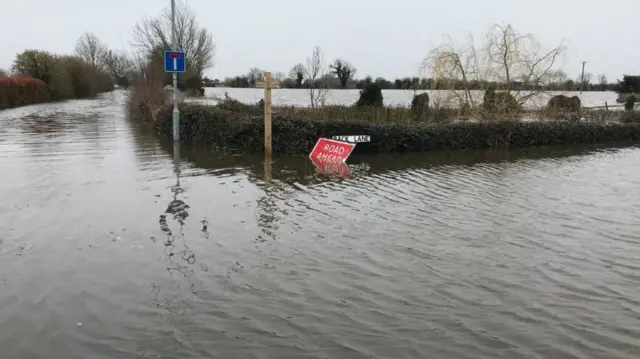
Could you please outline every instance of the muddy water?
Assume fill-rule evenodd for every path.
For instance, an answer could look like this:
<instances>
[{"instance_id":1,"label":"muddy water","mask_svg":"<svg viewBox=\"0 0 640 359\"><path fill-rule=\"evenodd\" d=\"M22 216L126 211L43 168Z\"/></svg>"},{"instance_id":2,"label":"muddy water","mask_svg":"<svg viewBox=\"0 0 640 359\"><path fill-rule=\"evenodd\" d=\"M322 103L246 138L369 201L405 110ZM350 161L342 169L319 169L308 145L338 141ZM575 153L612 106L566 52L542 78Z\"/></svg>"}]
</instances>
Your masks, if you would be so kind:
<instances>
[{"instance_id":1,"label":"muddy water","mask_svg":"<svg viewBox=\"0 0 640 359\"><path fill-rule=\"evenodd\" d=\"M636 358L640 356L640 150L633 148L556 148L504 153L482 152L354 158L351 179L343 180L315 175L313 165L305 158L277 158L271 169L253 156L213 154L193 147L176 148L123 120L120 93L113 93L96 100L43 105L0 112L0 214L0 350L3 358L577 358Z\"/></svg>"}]
</instances>

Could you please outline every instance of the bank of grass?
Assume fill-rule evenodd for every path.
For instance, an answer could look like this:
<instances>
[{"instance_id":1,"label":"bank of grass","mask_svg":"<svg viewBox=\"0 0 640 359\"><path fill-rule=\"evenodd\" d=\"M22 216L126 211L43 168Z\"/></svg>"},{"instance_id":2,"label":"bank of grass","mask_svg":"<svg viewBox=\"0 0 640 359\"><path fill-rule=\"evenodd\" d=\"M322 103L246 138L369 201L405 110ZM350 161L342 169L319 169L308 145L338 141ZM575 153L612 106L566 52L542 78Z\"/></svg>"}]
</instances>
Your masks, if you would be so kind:
<instances>
[{"instance_id":1,"label":"bank of grass","mask_svg":"<svg viewBox=\"0 0 640 359\"><path fill-rule=\"evenodd\" d=\"M351 109L342 109L342 116L338 116L338 107L332 107L324 114L321 109L307 110L275 111L272 120L272 145L274 153L308 154L320 136L330 138L335 135L369 135L372 142L356 145L356 151L369 153L493 148L516 148L568 144L582 144L640 140L640 116L636 113L627 113L630 119L627 123L616 121L571 121L563 120L527 121L498 119L475 122L465 121L391 121L363 119L347 115ZM264 148L264 125L261 109L229 101L223 101L217 106L186 104L181 105L181 139L222 149L236 149L249 152L261 152ZM172 105L159 108L153 124L157 133L168 137L172 137Z\"/></svg>"},{"instance_id":2,"label":"bank of grass","mask_svg":"<svg viewBox=\"0 0 640 359\"><path fill-rule=\"evenodd\" d=\"M114 81L108 73L76 56L64 55L55 55L45 51L35 50L28 50L16 56L13 66L14 72L20 76L0 78L0 109L16 107L52 101L93 97L100 93L114 90Z\"/></svg>"}]
</instances>

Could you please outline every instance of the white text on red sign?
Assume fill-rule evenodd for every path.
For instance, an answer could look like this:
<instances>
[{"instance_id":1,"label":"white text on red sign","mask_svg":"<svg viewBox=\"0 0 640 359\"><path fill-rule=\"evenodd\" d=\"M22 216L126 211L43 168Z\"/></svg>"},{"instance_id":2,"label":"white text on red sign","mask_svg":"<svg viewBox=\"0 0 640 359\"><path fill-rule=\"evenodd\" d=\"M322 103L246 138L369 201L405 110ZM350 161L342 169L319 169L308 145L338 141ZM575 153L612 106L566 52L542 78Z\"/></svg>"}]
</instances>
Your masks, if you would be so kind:
<instances>
[{"instance_id":1,"label":"white text on red sign","mask_svg":"<svg viewBox=\"0 0 640 359\"><path fill-rule=\"evenodd\" d=\"M346 150L344 147L330 144L325 144L322 150L325 151L320 153L316 156L317 159L324 162L342 162L345 160L342 156Z\"/></svg>"}]
</instances>

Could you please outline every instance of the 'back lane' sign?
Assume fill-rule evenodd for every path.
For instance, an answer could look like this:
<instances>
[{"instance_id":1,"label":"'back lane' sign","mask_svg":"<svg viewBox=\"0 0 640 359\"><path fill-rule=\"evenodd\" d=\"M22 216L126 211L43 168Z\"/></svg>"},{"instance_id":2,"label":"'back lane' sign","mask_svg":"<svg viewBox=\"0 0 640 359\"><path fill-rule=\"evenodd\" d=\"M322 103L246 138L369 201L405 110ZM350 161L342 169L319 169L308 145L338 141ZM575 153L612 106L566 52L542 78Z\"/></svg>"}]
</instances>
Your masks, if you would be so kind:
<instances>
[{"instance_id":1,"label":"'back lane' sign","mask_svg":"<svg viewBox=\"0 0 640 359\"><path fill-rule=\"evenodd\" d=\"M365 143L370 142L370 136L368 135L350 135L348 136L332 136L332 139L339 141L353 143Z\"/></svg>"}]
</instances>

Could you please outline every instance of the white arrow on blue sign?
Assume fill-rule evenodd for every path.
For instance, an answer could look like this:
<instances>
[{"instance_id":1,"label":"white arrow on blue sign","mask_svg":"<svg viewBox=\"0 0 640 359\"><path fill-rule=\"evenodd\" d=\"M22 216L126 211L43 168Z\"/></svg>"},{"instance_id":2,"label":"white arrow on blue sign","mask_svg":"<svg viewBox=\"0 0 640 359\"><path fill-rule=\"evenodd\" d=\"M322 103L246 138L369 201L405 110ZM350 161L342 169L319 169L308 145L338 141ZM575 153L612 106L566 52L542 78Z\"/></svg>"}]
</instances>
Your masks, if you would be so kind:
<instances>
[{"instance_id":1,"label":"white arrow on blue sign","mask_svg":"<svg viewBox=\"0 0 640 359\"><path fill-rule=\"evenodd\" d=\"M165 51L165 57L164 62L165 68L165 72L172 73L181 73L186 72L186 62L185 53L181 51Z\"/></svg>"}]
</instances>

